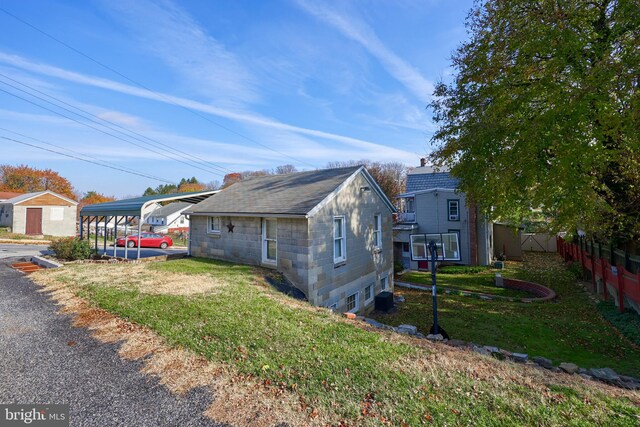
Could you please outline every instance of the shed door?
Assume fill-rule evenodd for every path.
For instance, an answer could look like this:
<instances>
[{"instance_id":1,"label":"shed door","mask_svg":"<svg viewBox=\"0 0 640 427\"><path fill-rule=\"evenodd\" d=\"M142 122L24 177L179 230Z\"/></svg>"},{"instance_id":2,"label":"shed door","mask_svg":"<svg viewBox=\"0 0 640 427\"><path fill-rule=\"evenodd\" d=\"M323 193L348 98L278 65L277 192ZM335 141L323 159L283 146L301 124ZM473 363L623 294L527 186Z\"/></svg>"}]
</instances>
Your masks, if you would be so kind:
<instances>
[{"instance_id":1,"label":"shed door","mask_svg":"<svg viewBox=\"0 0 640 427\"><path fill-rule=\"evenodd\" d=\"M30 235L42 235L42 208L26 208L26 227L25 234Z\"/></svg>"}]
</instances>

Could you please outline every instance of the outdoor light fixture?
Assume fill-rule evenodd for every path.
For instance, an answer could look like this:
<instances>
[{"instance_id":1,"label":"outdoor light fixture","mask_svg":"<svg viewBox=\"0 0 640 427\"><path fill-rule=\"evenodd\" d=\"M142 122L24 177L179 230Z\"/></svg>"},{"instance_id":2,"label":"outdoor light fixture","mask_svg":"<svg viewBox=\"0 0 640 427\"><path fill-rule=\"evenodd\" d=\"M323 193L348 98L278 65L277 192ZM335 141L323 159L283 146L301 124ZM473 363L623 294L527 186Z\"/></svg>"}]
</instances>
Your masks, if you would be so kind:
<instances>
[{"instance_id":1,"label":"outdoor light fixture","mask_svg":"<svg viewBox=\"0 0 640 427\"><path fill-rule=\"evenodd\" d=\"M360 187L360 192L367 192L371 190L369 186L362 186L364 187Z\"/></svg>"}]
</instances>

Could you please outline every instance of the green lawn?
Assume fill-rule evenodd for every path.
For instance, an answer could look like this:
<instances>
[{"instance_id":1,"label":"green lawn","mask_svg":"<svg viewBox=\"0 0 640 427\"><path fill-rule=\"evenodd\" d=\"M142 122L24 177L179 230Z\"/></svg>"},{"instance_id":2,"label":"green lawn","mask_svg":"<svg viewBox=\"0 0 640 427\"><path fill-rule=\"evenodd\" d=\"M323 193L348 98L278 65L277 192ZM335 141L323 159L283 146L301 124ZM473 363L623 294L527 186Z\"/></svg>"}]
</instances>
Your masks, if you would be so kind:
<instances>
[{"instance_id":1,"label":"green lawn","mask_svg":"<svg viewBox=\"0 0 640 427\"><path fill-rule=\"evenodd\" d=\"M482 271L469 274L461 273L437 273L437 283L440 292L444 288L482 293L507 297L522 298L531 297L531 294L522 291L496 287L495 284L495 273L501 273L503 277L513 277L517 268L515 263L509 263L508 268L504 270L486 269ZM397 278L397 280L427 286L431 286L432 282L431 273L427 272L410 271L403 274Z\"/></svg>"},{"instance_id":2,"label":"green lawn","mask_svg":"<svg viewBox=\"0 0 640 427\"><path fill-rule=\"evenodd\" d=\"M640 376L640 349L629 340L620 335L601 315L596 307L576 283L575 276L562 265L561 258L554 254L529 254L525 263L512 264L512 270L507 272L508 276L540 283L554 289L558 296L556 301L545 303L510 302L502 300L488 301L456 295L438 294L439 321L451 337L480 344L497 346L512 351L527 353L531 356L539 355L552 359L555 363L572 362L584 367L610 367L623 374ZM426 334L432 323L432 298L429 293L404 289L397 287L395 292L406 297L406 303L400 306L397 312L389 315L381 314L374 316L379 321L393 325L406 323L415 325ZM438 284L449 284L448 275L438 275ZM468 275L471 281L480 275ZM463 283L469 283L461 278L455 278Z\"/></svg>"},{"instance_id":3,"label":"green lawn","mask_svg":"<svg viewBox=\"0 0 640 427\"><path fill-rule=\"evenodd\" d=\"M251 267L201 259L184 259L158 263L135 265L71 265L41 273L48 279L64 285L93 304L131 321L148 327L167 340L170 345L189 349L213 361L230 366L234 371L286 389L297 396L304 408L316 408L335 425L343 421L348 425L418 425L429 423L440 425L539 425L542 419L546 425L634 425L640 417L640 409L625 398L607 396L600 388L574 383L570 387L553 385L553 380L536 371L525 374L523 367L466 352L443 348L435 354L432 346L418 347L394 333L364 330L325 309L311 307L277 293L263 284L262 274L272 274ZM190 292L184 295L153 293L153 282L160 284L168 277L183 284ZM193 293L193 287L202 284L203 293ZM135 274L126 274L125 269L134 269Z\"/></svg>"}]
</instances>

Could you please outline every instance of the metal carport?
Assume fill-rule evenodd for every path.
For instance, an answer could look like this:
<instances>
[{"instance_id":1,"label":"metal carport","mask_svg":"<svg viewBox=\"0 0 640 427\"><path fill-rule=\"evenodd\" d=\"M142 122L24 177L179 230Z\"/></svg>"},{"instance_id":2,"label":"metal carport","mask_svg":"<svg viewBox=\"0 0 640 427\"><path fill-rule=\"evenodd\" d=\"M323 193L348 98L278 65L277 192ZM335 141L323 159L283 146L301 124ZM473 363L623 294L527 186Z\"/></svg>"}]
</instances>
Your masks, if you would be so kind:
<instances>
[{"instance_id":1,"label":"metal carport","mask_svg":"<svg viewBox=\"0 0 640 427\"><path fill-rule=\"evenodd\" d=\"M138 217L138 223L137 232L139 236L142 231L142 224L149 208L157 203L173 201L184 202L195 204L200 202L216 194L219 190L153 195L96 204L88 205L82 208L80 212L80 239L84 239L84 225L86 220L87 226L87 239L90 239L90 227L92 222L95 221L95 249L98 250L98 225L101 218L103 220L104 234L104 251L106 254L107 246L107 225L113 221L114 230L114 234L117 235L117 227L123 220L125 227L125 239L127 235L127 227L130 222ZM137 258L140 258L140 245L137 245ZM127 246L125 243L125 258L127 255ZM116 252L116 247L114 241L114 256Z\"/></svg>"}]
</instances>

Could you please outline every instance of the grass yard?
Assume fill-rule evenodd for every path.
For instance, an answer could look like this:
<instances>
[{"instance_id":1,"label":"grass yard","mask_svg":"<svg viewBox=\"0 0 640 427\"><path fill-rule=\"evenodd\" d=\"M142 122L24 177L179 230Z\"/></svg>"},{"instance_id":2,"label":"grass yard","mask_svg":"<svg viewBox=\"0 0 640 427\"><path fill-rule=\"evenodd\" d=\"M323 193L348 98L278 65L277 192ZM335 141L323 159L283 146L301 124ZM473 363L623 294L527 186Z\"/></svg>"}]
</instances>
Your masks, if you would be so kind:
<instances>
[{"instance_id":1,"label":"grass yard","mask_svg":"<svg viewBox=\"0 0 640 427\"><path fill-rule=\"evenodd\" d=\"M506 269L502 270L491 269L471 270L474 273L465 273L464 267L449 267L449 271L438 272L437 277L437 282L440 292L445 288L463 291L468 291L507 297L522 298L532 297L532 295L526 292L517 290L495 287L495 273L501 273L503 277L514 277L518 268L517 263L508 263ZM397 280L431 287L432 282L431 273L429 272L410 271L403 274L397 278Z\"/></svg>"},{"instance_id":2,"label":"grass yard","mask_svg":"<svg viewBox=\"0 0 640 427\"><path fill-rule=\"evenodd\" d=\"M294 396L298 413L304 421L289 420L289 424L332 425L505 425L636 425L640 419L640 395L587 382L575 377L555 376L536 369L499 361L473 353L385 332L368 330L321 308L314 308L273 291L263 280L264 274L272 274L256 268L203 259L185 259L165 262L134 265L68 265L61 269L37 273L32 277L44 285L63 286L97 306L130 321L149 328L175 347L185 348L214 362L224 364L243 378L257 379L264 385ZM421 303L411 297L405 307Z\"/></svg>"},{"instance_id":3,"label":"grass yard","mask_svg":"<svg viewBox=\"0 0 640 427\"><path fill-rule=\"evenodd\" d=\"M509 350L547 357L557 363L572 362L584 367L610 367L623 374L640 376L640 348L615 330L601 315L596 307L577 284L574 274L563 267L561 258L555 254L527 254L527 263L510 263L510 269L505 275L546 285L556 291L558 297L556 301L547 303L529 303L501 301L488 301L456 295L438 294L439 322L451 337L486 345L497 346ZM374 316L379 321L393 325L406 323L415 325L425 334L432 325L432 296L428 293L396 287L396 293L405 296L406 302L396 313L388 315L382 314ZM449 275L438 275L438 285L451 286ZM459 276L460 287L469 287L466 280ZM471 283L482 275L466 275Z\"/></svg>"}]
</instances>

